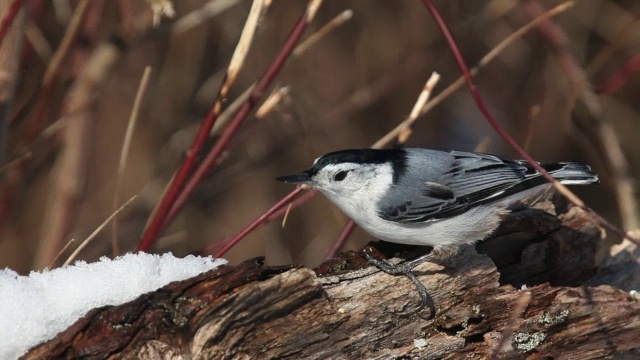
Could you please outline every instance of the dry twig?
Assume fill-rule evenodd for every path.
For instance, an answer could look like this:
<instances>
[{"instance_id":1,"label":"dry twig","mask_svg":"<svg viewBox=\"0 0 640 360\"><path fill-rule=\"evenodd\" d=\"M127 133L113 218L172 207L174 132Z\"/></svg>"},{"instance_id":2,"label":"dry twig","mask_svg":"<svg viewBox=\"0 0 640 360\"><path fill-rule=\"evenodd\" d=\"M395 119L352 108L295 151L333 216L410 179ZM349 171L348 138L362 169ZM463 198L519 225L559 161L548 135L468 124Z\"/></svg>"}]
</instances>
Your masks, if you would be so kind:
<instances>
[{"instance_id":1,"label":"dry twig","mask_svg":"<svg viewBox=\"0 0 640 360\"><path fill-rule=\"evenodd\" d=\"M117 209L99 226L84 240L80 244L64 263L63 266L69 265L86 246L110 223L116 216L136 199L138 195L133 195L128 201L123 204Z\"/></svg>"},{"instance_id":2,"label":"dry twig","mask_svg":"<svg viewBox=\"0 0 640 360\"><path fill-rule=\"evenodd\" d=\"M139 114L142 102L150 77L152 69L150 66L146 66L141 79L135 98L125 134L118 165L116 176L116 181L112 206L114 213L120 201L119 198L121 183L125 171L131 143ZM120 252L118 244L118 238L117 217L112 223L112 256L117 256Z\"/></svg>"}]
</instances>

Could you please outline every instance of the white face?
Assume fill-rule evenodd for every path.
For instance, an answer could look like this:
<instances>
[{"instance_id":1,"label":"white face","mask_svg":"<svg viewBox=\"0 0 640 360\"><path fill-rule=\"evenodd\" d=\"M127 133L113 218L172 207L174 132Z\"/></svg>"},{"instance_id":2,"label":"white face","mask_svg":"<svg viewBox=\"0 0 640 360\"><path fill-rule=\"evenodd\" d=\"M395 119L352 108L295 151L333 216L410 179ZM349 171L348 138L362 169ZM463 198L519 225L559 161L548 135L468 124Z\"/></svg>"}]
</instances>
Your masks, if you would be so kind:
<instances>
[{"instance_id":1,"label":"white face","mask_svg":"<svg viewBox=\"0 0 640 360\"><path fill-rule=\"evenodd\" d=\"M330 164L321 169L312 179L313 181L312 186L316 188L329 196L334 200L338 198L346 200L349 199L361 199L365 196L373 200L385 193L392 183L392 169L390 164L367 164L342 163L338 164Z\"/></svg>"}]
</instances>

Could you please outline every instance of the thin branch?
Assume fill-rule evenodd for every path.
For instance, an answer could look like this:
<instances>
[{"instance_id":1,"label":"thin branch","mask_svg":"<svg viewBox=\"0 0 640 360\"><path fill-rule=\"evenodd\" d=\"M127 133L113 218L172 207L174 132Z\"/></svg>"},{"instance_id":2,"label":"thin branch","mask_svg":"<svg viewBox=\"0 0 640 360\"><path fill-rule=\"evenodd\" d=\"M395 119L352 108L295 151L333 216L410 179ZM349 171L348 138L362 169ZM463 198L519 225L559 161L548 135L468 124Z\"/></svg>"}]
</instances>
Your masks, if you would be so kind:
<instances>
[{"instance_id":1,"label":"thin branch","mask_svg":"<svg viewBox=\"0 0 640 360\"><path fill-rule=\"evenodd\" d=\"M56 78L62 64L66 58L81 29L85 17L88 11L91 1L87 0L81 0L78 4L76 8L62 40L51 60L44 75L43 81L42 82L44 88L51 84Z\"/></svg>"},{"instance_id":2,"label":"thin branch","mask_svg":"<svg viewBox=\"0 0 640 360\"><path fill-rule=\"evenodd\" d=\"M298 188L282 199L266 212L239 233L233 237L228 240L224 240L225 244L224 247L216 252L215 257L221 257L230 249L248 234L256 228L273 213L286 206L292 200L301 193L304 189L298 187Z\"/></svg>"},{"instance_id":3,"label":"thin branch","mask_svg":"<svg viewBox=\"0 0 640 360\"><path fill-rule=\"evenodd\" d=\"M228 67L225 78L220 87L213 106L202 123L191 146L187 152L185 159L173 178L160 201L153 211L142 238L135 251L148 251L160 233L171 221L167 216L192 172L208 138L209 134L215 123L230 89L236 78L238 72L241 68L255 33L259 17L264 5L264 0L254 0L239 41Z\"/></svg>"},{"instance_id":4,"label":"thin branch","mask_svg":"<svg viewBox=\"0 0 640 360\"><path fill-rule=\"evenodd\" d=\"M236 5L241 0L217 0L215 1L208 1L204 6L185 15L178 19L173 26L173 32L177 34L180 33L184 33L212 18L222 13L231 7ZM269 4L265 2L265 7L269 7Z\"/></svg>"},{"instance_id":5,"label":"thin branch","mask_svg":"<svg viewBox=\"0 0 640 360\"><path fill-rule=\"evenodd\" d=\"M288 86L284 86L277 89L272 92L258 109L255 114L256 119L262 119L268 115L281 100L285 96L289 93L290 89Z\"/></svg>"},{"instance_id":6,"label":"thin branch","mask_svg":"<svg viewBox=\"0 0 640 360\"><path fill-rule=\"evenodd\" d=\"M318 191L314 189L309 189L302 195L298 198L292 201L286 209L282 209L274 213L267 218L265 222L267 222L284 217L286 213L295 209L306 202L314 197L318 194Z\"/></svg>"},{"instance_id":7,"label":"thin branch","mask_svg":"<svg viewBox=\"0 0 640 360\"><path fill-rule=\"evenodd\" d=\"M430 97L432 91L440 79L440 75L438 73L434 72L425 84L409 115L402 124L404 125L398 135L397 144L399 146L403 146L412 134L412 130L419 116L422 112L425 105Z\"/></svg>"},{"instance_id":8,"label":"thin branch","mask_svg":"<svg viewBox=\"0 0 640 360\"><path fill-rule=\"evenodd\" d=\"M317 31L310 36L298 46L294 50L291 57L297 57L301 55L332 31L338 27L342 25L348 21L353 17L353 10L347 9L342 12L331 20Z\"/></svg>"},{"instance_id":9,"label":"thin branch","mask_svg":"<svg viewBox=\"0 0 640 360\"><path fill-rule=\"evenodd\" d=\"M640 71L640 55L635 55L626 62L623 67L612 74L604 81L599 85L597 86L595 90L597 94L604 94L608 95L613 93L623 86L632 75Z\"/></svg>"},{"instance_id":10,"label":"thin branch","mask_svg":"<svg viewBox=\"0 0 640 360\"><path fill-rule=\"evenodd\" d=\"M324 260L328 260L334 257L341 250L348 239L356 228L357 226L353 220L349 219L343 228L334 242L332 246L326 254Z\"/></svg>"},{"instance_id":11,"label":"thin branch","mask_svg":"<svg viewBox=\"0 0 640 360\"><path fill-rule=\"evenodd\" d=\"M22 8L23 0L14 0L11 5L4 14L0 23L0 46L1 46L9 30L21 8Z\"/></svg>"},{"instance_id":12,"label":"thin branch","mask_svg":"<svg viewBox=\"0 0 640 360\"><path fill-rule=\"evenodd\" d=\"M120 201L119 197L122 179L126 168L128 158L133 135L138 119L143 98L146 91L152 70L151 66L146 66L143 73L134 101L120 154L116 177L116 182L114 192L114 196L112 204L112 209L115 211ZM118 222L116 218L112 223L112 254L115 258L120 252L118 244Z\"/></svg>"},{"instance_id":13,"label":"thin branch","mask_svg":"<svg viewBox=\"0 0 640 360\"><path fill-rule=\"evenodd\" d=\"M82 251L109 223L111 221L123 210L134 201L137 197L137 195L133 195L128 201L123 204L115 211L83 241L75 250L64 263L63 266L67 266L76 258L80 251Z\"/></svg>"},{"instance_id":14,"label":"thin branch","mask_svg":"<svg viewBox=\"0 0 640 360\"><path fill-rule=\"evenodd\" d=\"M234 83L237 76L244 63L254 36L260 16L263 12L264 6L265 8L264 0L255 0L252 4L249 14L237 45L229 63L226 76L227 76L226 87L224 85L222 92L225 97L228 93L230 86Z\"/></svg>"},{"instance_id":15,"label":"thin branch","mask_svg":"<svg viewBox=\"0 0 640 360\"><path fill-rule=\"evenodd\" d=\"M48 267L49 269L53 269L60 258L67 250L72 244L74 244L76 239L75 238L71 238L66 244L58 253L54 259L49 263Z\"/></svg>"}]
</instances>

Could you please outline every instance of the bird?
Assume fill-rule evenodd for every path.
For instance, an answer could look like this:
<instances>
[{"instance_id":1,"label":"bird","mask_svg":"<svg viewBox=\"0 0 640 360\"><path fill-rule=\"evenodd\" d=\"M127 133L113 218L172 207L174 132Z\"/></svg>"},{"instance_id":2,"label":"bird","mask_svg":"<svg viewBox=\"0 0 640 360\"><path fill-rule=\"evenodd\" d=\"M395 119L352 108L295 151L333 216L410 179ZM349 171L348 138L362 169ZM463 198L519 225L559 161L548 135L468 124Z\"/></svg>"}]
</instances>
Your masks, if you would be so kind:
<instances>
[{"instance_id":1,"label":"bird","mask_svg":"<svg viewBox=\"0 0 640 360\"><path fill-rule=\"evenodd\" d=\"M551 186L544 176L526 161L509 159L491 154L459 151L443 151L420 148L394 148L390 149L349 149L332 152L317 158L309 169L298 174L278 177L277 180L287 183L307 185L318 190L359 226L375 238L385 241L402 244L429 246L433 248L431 254L407 263L403 267L395 268L368 256L368 261L389 273L407 275L414 266L440 254L455 253L461 246L483 240L495 230L508 213L511 205L545 191ZM588 165L574 161L540 164L553 178L565 185L585 185L599 183L598 177Z\"/></svg>"}]
</instances>

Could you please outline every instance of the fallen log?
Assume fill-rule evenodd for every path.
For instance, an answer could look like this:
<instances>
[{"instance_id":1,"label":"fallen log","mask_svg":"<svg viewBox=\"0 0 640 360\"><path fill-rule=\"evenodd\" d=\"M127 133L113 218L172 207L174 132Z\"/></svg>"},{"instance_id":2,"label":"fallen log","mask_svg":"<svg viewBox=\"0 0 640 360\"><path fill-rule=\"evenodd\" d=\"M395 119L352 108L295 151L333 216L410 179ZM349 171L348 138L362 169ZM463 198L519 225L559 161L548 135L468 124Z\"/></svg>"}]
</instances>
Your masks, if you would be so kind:
<instances>
[{"instance_id":1,"label":"fallen log","mask_svg":"<svg viewBox=\"0 0 640 360\"><path fill-rule=\"evenodd\" d=\"M639 358L640 351L640 301L627 292L605 285L592 287L580 286L597 272L596 257L604 232L579 209L556 198L512 213L492 238L474 248L468 247L440 263L425 263L414 269L418 279L427 287L438 311L431 320L428 308L416 313L420 300L413 283L405 277L388 275L368 265L359 252L346 253L323 264L314 270L298 267L268 267L259 259L246 261L236 266L225 266L185 281L175 282L123 305L95 309L53 339L30 350L23 359L89 358L233 359L237 358L372 359L414 358L418 359L555 358ZM425 250L377 242L372 245L377 256L399 259L420 256Z\"/></svg>"}]
</instances>

